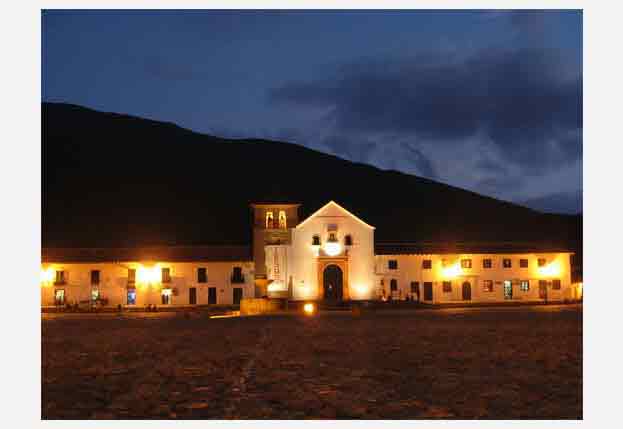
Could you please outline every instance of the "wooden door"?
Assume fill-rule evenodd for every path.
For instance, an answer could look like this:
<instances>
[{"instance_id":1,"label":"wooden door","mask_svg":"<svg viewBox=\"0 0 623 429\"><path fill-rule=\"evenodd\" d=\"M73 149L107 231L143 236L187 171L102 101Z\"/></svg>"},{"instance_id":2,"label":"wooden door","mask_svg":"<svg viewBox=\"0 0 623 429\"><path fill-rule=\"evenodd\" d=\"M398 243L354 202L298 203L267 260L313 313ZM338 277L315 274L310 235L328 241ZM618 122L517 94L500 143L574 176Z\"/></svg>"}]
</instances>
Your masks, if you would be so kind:
<instances>
[{"instance_id":1,"label":"wooden door","mask_svg":"<svg viewBox=\"0 0 623 429\"><path fill-rule=\"evenodd\" d=\"M196 287L195 289L194 287L189 289L189 304L194 305L197 303L196 300L197 296L196 295Z\"/></svg>"},{"instance_id":2,"label":"wooden door","mask_svg":"<svg viewBox=\"0 0 623 429\"><path fill-rule=\"evenodd\" d=\"M234 305L239 305L241 300L243 296L243 289L241 288L233 288L233 301Z\"/></svg>"}]
</instances>

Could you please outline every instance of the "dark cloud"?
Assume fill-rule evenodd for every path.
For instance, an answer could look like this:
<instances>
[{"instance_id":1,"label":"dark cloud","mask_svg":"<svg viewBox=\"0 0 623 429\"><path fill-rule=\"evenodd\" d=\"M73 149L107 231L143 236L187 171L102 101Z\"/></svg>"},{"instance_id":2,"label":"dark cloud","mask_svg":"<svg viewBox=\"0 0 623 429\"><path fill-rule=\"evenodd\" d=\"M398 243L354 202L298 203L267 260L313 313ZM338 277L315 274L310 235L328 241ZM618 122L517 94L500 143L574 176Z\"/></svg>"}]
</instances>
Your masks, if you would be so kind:
<instances>
[{"instance_id":1,"label":"dark cloud","mask_svg":"<svg viewBox=\"0 0 623 429\"><path fill-rule=\"evenodd\" d=\"M403 143L402 145L406 150L409 154L408 160L414 165L419 175L424 176L428 178L433 179L437 178L436 172L431 161L428 157L424 155L422 151L409 143Z\"/></svg>"},{"instance_id":2,"label":"dark cloud","mask_svg":"<svg viewBox=\"0 0 623 429\"><path fill-rule=\"evenodd\" d=\"M539 168L554 162L566 162L580 157L582 118L582 92L580 63L564 57L554 50L530 48L512 50L502 49L482 50L466 57L448 56L441 53L430 53L403 60L368 60L342 66L335 75L311 82L293 82L270 91L270 99L276 103L285 103L302 107L323 107L331 109L331 118L342 133L402 133L440 142L457 141L479 134L489 137L510 161L526 164L527 168Z\"/></svg>"},{"instance_id":3,"label":"dark cloud","mask_svg":"<svg viewBox=\"0 0 623 429\"><path fill-rule=\"evenodd\" d=\"M576 214L582 212L583 200L582 190L576 190L578 191L554 193L541 197L529 199L521 202L522 204L543 212Z\"/></svg>"}]
</instances>

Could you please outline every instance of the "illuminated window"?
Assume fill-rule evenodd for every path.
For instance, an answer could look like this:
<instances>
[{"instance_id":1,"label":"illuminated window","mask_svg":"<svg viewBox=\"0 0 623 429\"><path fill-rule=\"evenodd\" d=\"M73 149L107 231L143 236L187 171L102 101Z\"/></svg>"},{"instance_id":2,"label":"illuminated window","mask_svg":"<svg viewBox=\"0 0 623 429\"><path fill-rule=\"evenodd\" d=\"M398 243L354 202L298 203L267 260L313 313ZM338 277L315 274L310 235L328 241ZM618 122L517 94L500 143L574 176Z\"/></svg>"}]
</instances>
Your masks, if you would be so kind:
<instances>
[{"instance_id":1,"label":"illuminated window","mask_svg":"<svg viewBox=\"0 0 623 429\"><path fill-rule=\"evenodd\" d=\"M494 287L493 284L494 284L492 280L484 280L483 283L483 291L486 292L493 292Z\"/></svg>"},{"instance_id":2,"label":"illuminated window","mask_svg":"<svg viewBox=\"0 0 623 429\"><path fill-rule=\"evenodd\" d=\"M136 289L131 288L133 289L127 289L127 304L130 305L135 305L136 303Z\"/></svg>"},{"instance_id":3,"label":"illuminated window","mask_svg":"<svg viewBox=\"0 0 623 429\"><path fill-rule=\"evenodd\" d=\"M97 288L93 288L91 291L91 298L92 302L96 302L100 297L99 289Z\"/></svg>"},{"instance_id":4,"label":"illuminated window","mask_svg":"<svg viewBox=\"0 0 623 429\"><path fill-rule=\"evenodd\" d=\"M398 286L397 281L396 279L391 279L390 282L390 290L393 292L398 290Z\"/></svg>"},{"instance_id":5,"label":"illuminated window","mask_svg":"<svg viewBox=\"0 0 623 429\"><path fill-rule=\"evenodd\" d=\"M91 270L91 284L96 285L100 283L100 271L98 270Z\"/></svg>"},{"instance_id":6,"label":"illuminated window","mask_svg":"<svg viewBox=\"0 0 623 429\"><path fill-rule=\"evenodd\" d=\"M167 267L163 267L161 270L161 282L164 283L171 283L170 268Z\"/></svg>"},{"instance_id":7,"label":"illuminated window","mask_svg":"<svg viewBox=\"0 0 623 429\"><path fill-rule=\"evenodd\" d=\"M487 258L488 259L483 259L483 268L488 269L492 268L492 260Z\"/></svg>"},{"instance_id":8,"label":"illuminated window","mask_svg":"<svg viewBox=\"0 0 623 429\"><path fill-rule=\"evenodd\" d=\"M312 241L312 245L316 246L320 246L320 236L318 235L314 235Z\"/></svg>"},{"instance_id":9,"label":"illuminated window","mask_svg":"<svg viewBox=\"0 0 623 429\"><path fill-rule=\"evenodd\" d=\"M442 285L443 291L444 293L448 293L452 292L452 288L451 281L443 281Z\"/></svg>"},{"instance_id":10,"label":"illuminated window","mask_svg":"<svg viewBox=\"0 0 623 429\"><path fill-rule=\"evenodd\" d=\"M274 223L273 214L271 211L267 211L266 214L266 229L271 229L274 227Z\"/></svg>"},{"instance_id":11,"label":"illuminated window","mask_svg":"<svg viewBox=\"0 0 623 429\"><path fill-rule=\"evenodd\" d=\"M161 302L163 305L167 305L171 304L171 300L172 290L168 288L164 288L166 289L162 289L161 296Z\"/></svg>"},{"instance_id":12,"label":"illuminated window","mask_svg":"<svg viewBox=\"0 0 623 429\"><path fill-rule=\"evenodd\" d=\"M207 268L203 267L199 267L197 273L197 282L200 283L206 283L207 281Z\"/></svg>"},{"instance_id":13,"label":"illuminated window","mask_svg":"<svg viewBox=\"0 0 623 429\"><path fill-rule=\"evenodd\" d=\"M538 266L541 267L545 266L546 264L546 259L544 258L539 258L538 261Z\"/></svg>"},{"instance_id":14,"label":"illuminated window","mask_svg":"<svg viewBox=\"0 0 623 429\"><path fill-rule=\"evenodd\" d=\"M128 269L128 283L132 284L135 283L136 275L136 270L134 269Z\"/></svg>"},{"instance_id":15,"label":"illuminated window","mask_svg":"<svg viewBox=\"0 0 623 429\"><path fill-rule=\"evenodd\" d=\"M552 289L555 290L560 290L561 288L561 280L559 279L556 279L552 280Z\"/></svg>"},{"instance_id":16,"label":"illuminated window","mask_svg":"<svg viewBox=\"0 0 623 429\"><path fill-rule=\"evenodd\" d=\"M287 228L286 215L285 211L281 210L280 212L279 210L279 228L281 229L285 229Z\"/></svg>"},{"instance_id":17,"label":"illuminated window","mask_svg":"<svg viewBox=\"0 0 623 429\"><path fill-rule=\"evenodd\" d=\"M65 293L64 289L57 289L56 288L54 297L55 305L64 305L65 301Z\"/></svg>"},{"instance_id":18,"label":"illuminated window","mask_svg":"<svg viewBox=\"0 0 623 429\"><path fill-rule=\"evenodd\" d=\"M346 235L344 239L344 242L345 246L351 246L352 244L352 239L351 235Z\"/></svg>"},{"instance_id":19,"label":"illuminated window","mask_svg":"<svg viewBox=\"0 0 623 429\"><path fill-rule=\"evenodd\" d=\"M432 261L430 259L426 259L422 261L422 268L425 269L432 269Z\"/></svg>"},{"instance_id":20,"label":"illuminated window","mask_svg":"<svg viewBox=\"0 0 623 429\"><path fill-rule=\"evenodd\" d=\"M61 270L57 270L55 273L55 284L60 285L66 284L66 272Z\"/></svg>"},{"instance_id":21,"label":"illuminated window","mask_svg":"<svg viewBox=\"0 0 623 429\"><path fill-rule=\"evenodd\" d=\"M461 262L461 268L465 268L468 269L472 268L472 260L470 259L462 259Z\"/></svg>"},{"instance_id":22,"label":"illuminated window","mask_svg":"<svg viewBox=\"0 0 623 429\"><path fill-rule=\"evenodd\" d=\"M503 261L503 267L506 268L511 268L512 266L511 259L509 258L504 258Z\"/></svg>"},{"instance_id":23,"label":"illuminated window","mask_svg":"<svg viewBox=\"0 0 623 429\"><path fill-rule=\"evenodd\" d=\"M329 236L328 241L333 242L337 241L337 239L335 233L330 233Z\"/></svg>"},{"instance_id":24,"label":"illuminated window","mask_svg":"<svg viewBox=\"0 0 623 429\"><path fill-rule=\"evenodd\" d=\"M388 267L390 270L394 270L398 269L398 265L397 260L388 260Z\"/></svg>"},{"instance_id":25,"label":"illuminated window","mask_svg":"<svg viewBox=\"0 0 623 429\"><path fill-rule=\"evenodd\" d=\"M530 287L529 282L529 280L521 280L520 285L520 290L524 292L525 292L529 291Z\"/></svg>"},{"instance_id":26,"label":"illuminated window","mask_svg":"<svg viewBox=\"0 0 623 429\"><path fill-rule=\"evenodd\" d=\"M528 268L528 259L520 259L519 264L521 269L522 268Z\"/></svg>"}]
</instances>

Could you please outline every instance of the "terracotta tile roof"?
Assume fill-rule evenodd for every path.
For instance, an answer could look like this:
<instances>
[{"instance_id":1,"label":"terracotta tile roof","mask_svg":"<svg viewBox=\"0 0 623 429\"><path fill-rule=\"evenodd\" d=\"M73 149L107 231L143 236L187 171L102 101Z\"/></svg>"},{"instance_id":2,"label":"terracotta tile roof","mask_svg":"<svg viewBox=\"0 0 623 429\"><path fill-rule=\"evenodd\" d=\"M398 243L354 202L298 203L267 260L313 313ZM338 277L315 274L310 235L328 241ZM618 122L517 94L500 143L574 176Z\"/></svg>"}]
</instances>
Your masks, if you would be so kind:
<instances>
[{"instance_id":1,"label":"terracotta tile roof","mask_svg":"<svg viewBox=\"0 0 623 429\"><path fill-rule=\"evenodd\" d=\"M42 262L98 262L121 261L163 261L182 262L205 261L252 261L251 247L243 245L239 246L223 246L215 245L213 246L155 246L131 248L127 247L105 248L42 248Z\"/></svg>"},{"instance_id":2,"label":"terracotta tile roof","mask_svg":"<svg viewBox=\"0 0 623 429\"><path fill-rule=\"evenodd\" d=\"M375 254L379 255L420 254L453 254L464 253L485 254L489 253L493 254L498 253L556 253L561 252L573 253L568 247L552 243L526 242L423 242L412 243L406 242L401 243L397 242L379 242L375 244Z\"/></svg>"}]
</instances>

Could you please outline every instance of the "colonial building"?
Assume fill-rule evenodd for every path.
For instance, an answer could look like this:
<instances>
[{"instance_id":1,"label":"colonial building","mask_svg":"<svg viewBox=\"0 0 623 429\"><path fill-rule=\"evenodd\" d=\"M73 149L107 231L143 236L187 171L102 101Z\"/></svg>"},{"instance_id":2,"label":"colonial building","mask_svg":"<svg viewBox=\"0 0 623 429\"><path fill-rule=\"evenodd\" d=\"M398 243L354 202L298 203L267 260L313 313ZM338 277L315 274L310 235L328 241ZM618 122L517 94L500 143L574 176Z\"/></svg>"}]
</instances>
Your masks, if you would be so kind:
<instances>
[{"instance_id":1,"label":"colonial building","mask_svg":"<svg viewBox=\"0 0 623 429\"><path fill-rule=\"evenodd\" d=\"M578 299L581 292L571 283L570 252L560 249L546 252L517 243L465 244L420 243L410 244L375 243L374 234L375 228L332 201L299 223L298 204L253 204L253 246L181 246L132 249L42 249L41 300L43 306L82 303L114 306L238 304L241 299L264 296L294 300L416 300L429 303L519 301L558 301Z\"/></svg>"}]
</instances>

